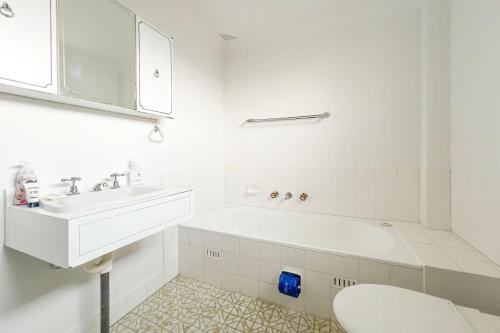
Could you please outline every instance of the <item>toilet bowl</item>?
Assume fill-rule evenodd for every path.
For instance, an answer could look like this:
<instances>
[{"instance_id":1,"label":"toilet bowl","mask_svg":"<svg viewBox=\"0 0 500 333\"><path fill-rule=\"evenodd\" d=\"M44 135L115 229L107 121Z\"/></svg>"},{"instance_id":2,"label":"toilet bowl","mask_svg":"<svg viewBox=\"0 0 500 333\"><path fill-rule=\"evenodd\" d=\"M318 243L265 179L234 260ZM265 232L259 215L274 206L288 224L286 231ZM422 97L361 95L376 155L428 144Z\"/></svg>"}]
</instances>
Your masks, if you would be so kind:
<instances>
[{"instance_id":1,"label":"toilet bowl","mask_svg":"<svg viewBox=\"0 0 500 333\"><path fill-rule=\"evenodd\" d=\"M474 331L461 314L459 309L453 303L448 300L393 286L363 284L345 288L339 292L335 298L333 306L335 316L344 329L350 333L449 333L470 333Z\"/></svg>"}]
</instances>

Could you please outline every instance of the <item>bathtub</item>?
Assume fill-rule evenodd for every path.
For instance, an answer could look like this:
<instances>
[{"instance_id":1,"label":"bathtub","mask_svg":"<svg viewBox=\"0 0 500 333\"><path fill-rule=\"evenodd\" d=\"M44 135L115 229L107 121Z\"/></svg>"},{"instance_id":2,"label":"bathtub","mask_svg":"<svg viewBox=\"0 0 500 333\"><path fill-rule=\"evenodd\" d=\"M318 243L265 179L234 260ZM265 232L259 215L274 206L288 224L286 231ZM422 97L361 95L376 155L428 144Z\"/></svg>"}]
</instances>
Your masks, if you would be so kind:
<instances>
[{"instance_id":1,"label":"bathtub","mask_svg":"<svg viewBox=\"0 0 500 333\"><path fill-rule=\"evenodd\" d=\"M382 226L381 221L327 215L235 206L223 208L193 219L182 224L184 227L238 237L265 241L302 249L365 259L391 264L417 268L422 268L421 264L404 240L395 227Z\"/></svg>"}]
</instances>

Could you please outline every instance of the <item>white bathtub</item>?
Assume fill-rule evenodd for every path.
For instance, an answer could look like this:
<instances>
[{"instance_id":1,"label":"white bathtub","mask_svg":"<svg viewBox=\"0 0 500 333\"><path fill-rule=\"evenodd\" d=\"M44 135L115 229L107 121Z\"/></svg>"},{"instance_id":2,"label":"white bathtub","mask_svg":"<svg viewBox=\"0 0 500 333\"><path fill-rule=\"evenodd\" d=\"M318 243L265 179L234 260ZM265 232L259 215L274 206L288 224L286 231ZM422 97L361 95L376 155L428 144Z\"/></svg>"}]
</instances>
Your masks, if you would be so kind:
<instances>
[{"instance_id":1,"label":"white bathtub","mask_svg":"<svg viewBox=\"0 0 500 333\"><path fill-rule=\"evenodd\" d=\"M336 254L381 261L386 263L421 268L421 265L400 235L395 227L385 227L378 221L318 214L283 211L269 209L240 207L227 207L204 215L182 224L185 227L198 229L246 238L255 239L283 244L301 248Z\"/></svg>"}]
</instances>

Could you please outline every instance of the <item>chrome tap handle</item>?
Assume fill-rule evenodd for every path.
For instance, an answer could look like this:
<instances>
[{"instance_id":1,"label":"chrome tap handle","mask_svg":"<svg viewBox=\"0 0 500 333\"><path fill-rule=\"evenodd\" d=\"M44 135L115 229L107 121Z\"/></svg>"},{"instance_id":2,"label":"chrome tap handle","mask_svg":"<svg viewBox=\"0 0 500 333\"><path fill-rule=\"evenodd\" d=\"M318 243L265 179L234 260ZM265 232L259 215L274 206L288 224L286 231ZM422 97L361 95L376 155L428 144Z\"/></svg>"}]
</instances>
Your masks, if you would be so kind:
<instances>
[{"instance_id":1,"label":"chrome tap handle","mask_svg":"<svg viewBox=\"0 0 500 333\"><path fill-rule=\"evenodd\" d=\"M93 191L94 192L98 192L104 190L102 189L108 187L108 184L105 182L101 182L103 183L99 183L94 186Z\"/></svg>"},{"instance_id":2,"label":"chrome tap handle","mask_svg":"<svg viewBox=\"0 0 500 333\"><path fill-rule=\"evenodd\" d=\"M121 177L125 176L125 173L114 173L109 176L113 178L114 178L112 187L111 188L111 189L115 189L120 188L120 185L118 181L118 177Z\"/></svg>"},{"instance_id":3,"label":"chrome tap handle","mask_svg":"<svg viewBox=\"0 0 500 333\"><path fill-rule=\"evenodd\" d=\"M10 6L7 2L3 2L1 6L0 7L0 14L8 18L11 18L15 16L14 12Z\"/></svg>"},{"instance_id":4,"label":"chrome tap handle","mask_svg":"<svg viewBox=\"0 0 500 333\"><path fill-rule=\"evenodd\" d=\"M78 187L76 184L77 181L81 181L82 180L81 177L72 177L68 178L63 178L62 177L61 182L71 182L71 184L68 195L76 195L80 194Z\"/></svg>"},{"instance_id":5,"label":"chrome tap handle","mask_svg":"<svg viewBox=\"0 0 500 333\"><path fill-rule=\"evenodd\" d=\"M73 183L77 181L81 181L81 177L71 177L69 178L63 178L62 177L61 182L73 182Z\"/></svg>"}]
</instances>

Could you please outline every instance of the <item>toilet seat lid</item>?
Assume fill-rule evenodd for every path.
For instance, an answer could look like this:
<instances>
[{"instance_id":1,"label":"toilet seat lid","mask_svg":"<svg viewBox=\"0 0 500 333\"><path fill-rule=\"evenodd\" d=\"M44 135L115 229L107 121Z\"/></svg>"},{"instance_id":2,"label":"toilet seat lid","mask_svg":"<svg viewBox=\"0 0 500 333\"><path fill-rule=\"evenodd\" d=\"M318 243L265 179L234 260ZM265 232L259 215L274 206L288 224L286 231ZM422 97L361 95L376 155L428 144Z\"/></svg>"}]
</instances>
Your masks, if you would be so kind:
<instances>
[{"instance_id":1,"label":"toilet seat lid","mask_svg":"<svg viewBox=\"0 0 500 333\"><path fill-rule=\"evenodd\" d=\"M469 333L474 332L449 300L440 298L409 290L391 286L363 284L345 288L336 295L334 302L334 309L335 315L340 324L350 333L462 333Z\"/></svg>"}]
</instances>

